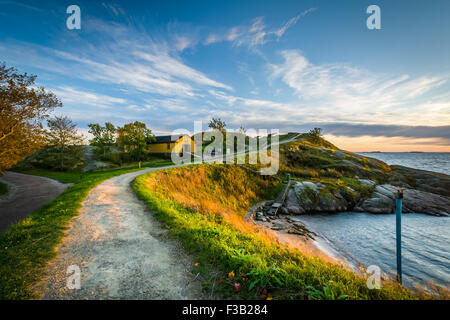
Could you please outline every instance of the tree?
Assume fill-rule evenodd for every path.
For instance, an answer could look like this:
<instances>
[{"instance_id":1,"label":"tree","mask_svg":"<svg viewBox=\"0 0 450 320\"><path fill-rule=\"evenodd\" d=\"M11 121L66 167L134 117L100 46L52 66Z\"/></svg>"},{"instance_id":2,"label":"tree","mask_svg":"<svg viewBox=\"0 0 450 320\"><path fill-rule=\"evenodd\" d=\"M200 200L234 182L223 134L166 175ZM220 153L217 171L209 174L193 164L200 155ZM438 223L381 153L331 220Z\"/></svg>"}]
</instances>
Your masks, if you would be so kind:
<instances>
[{"instance_id":1,"label":"tree","mask_svg":"<svg viewBox=\"0 0 450 320\"><path fill-rule=\"evenodd\" d=\"M105 156L107 148L115 144L115 140L116 129L112 123L106 122L104 127L96 123L87 125L90 129L89 132L95 137L90 141L90 144L98 147L103 150L103 155Z\"/></svg>"},{"instance_id":2,"label":"tree","mask_svg":"<svg viewBox=\"0 0 450 320\"><path fill-rule=\"evenodd\" d=\"M208 125L208 127L214 129L212 130L217 130L223 133L225 132L226 124L226 123L219 118L215 118L213 117L210 121Z\"/></svg>"},{"instance_id":3,"label":"tree","mask_svg":"<svg viewBox=\"0 0 450 320\"><path fill-rule=\"evenodd\" d=\"M82 143L83 137L79 135L75 125L71 119L66 116L57 116L53 119L49 119L47 124L50 129L46 132L47 138L47 142L50 147L54 147L57 151L59 155L60 163L60 169L64 169L64 158L74 150L70 147L76 146Z\"/></svg>"},{"instance_id":4,"label":"tree","mask_svg":"<svg viewBox=\"0 0 450 320\"><path fill-rule=\"evenodd\" d=\"M118 136L118 143L123 146L124 150L130 151L136 160L142 160L142 156L148 144L155 141L155 137L152 135L151 130L146 127L146 124L138 121L133 123L125 124L122 128L118 128L119 135Z\"/></svg>"},{"instance_id":5,"label":"tree","mask_svg":"<svg viewBox=\"0 0 450 320\"><path fill-rule=\"evenodd\" d=\"M310 130L308 134L312 137L313 141L318 142L322 136L322 128L317 128L317 127Z\"/></svg>"},{"instance_id":6,"label":"tree","mask_svg":"<svg viewBox=\"0 0 450 320\"><path fill-rule=\"evenodd\" d=\"M124 128L122 127L117 127L117 133L116 144L119 149L124 152L126 151L126 133Z\"/></svg>"},{"instance_id":7,"label":"tree","mask_svg":"<svg viewBox=\"0 0 450 320\"><path fill-rule=\"evenodd\" d=\"M12 166L26 157L32 154L38 149L45 145L45 132L42 125L42 121L49 116L49 112L58 107L62 107L62 103L58 99L53 93L46 91L43 87L37 88L34 87L36 76L25 73L21 74L14 68L7 68L5 64L0 64L0 173L2 174Z\"/></svg>"}]
</instances>

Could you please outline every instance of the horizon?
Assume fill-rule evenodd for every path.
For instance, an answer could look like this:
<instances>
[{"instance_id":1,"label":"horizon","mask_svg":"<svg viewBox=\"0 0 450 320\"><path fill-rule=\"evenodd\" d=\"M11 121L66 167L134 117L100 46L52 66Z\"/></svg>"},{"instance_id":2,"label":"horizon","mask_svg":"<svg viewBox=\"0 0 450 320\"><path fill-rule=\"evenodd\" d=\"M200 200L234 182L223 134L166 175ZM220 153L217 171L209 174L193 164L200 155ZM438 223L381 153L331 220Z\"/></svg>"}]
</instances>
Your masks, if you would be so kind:
<instances>
[{"instance_id":1,"label":"horizon","mask_svg":"<svg viewBox=\"0 0 450 320\"><path fill-rule=\"evenodd\" d=\"M55 93L65 106L54 114L68 116L77 123L81 132L86 133L88 122L108 122L118 125L137 120L146 123L155 135L167 134L181 128L192 130L194 121L220 117L233 129L241 126L261 129L304 132L314 127L323 127L325 138L340 148L348 151L373 150L384 152L450 152L450 66L448 62L450 21L446 17L450 3L445 1L422 3L418 1L376 1L381 10L381 30L369 30L366 25L368 1L333 2L329 1L276 2L262 3L256 1L215 3L213 8L204 2L162 2L142 3L134 1L116 3L76 1L81 10L81 29L69 30L66 26L68 4L50 1L38 5L31 1L0 1L0 60L20 71L38 75L37 84Z\"/></svg>"}]
</instances>

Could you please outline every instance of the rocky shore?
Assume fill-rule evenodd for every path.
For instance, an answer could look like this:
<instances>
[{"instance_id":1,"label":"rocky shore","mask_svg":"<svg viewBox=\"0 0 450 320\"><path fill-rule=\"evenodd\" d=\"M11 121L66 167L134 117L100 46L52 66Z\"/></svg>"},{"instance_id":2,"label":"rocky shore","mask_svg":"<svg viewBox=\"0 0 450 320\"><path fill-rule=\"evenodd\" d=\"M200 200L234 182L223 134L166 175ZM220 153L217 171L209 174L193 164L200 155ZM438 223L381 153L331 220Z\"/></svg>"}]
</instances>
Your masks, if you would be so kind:
<instances>
[{"instance_id":1,"label":"rocky shore","mask_svg":"<svg viewBox=\"0 0 450 320\"><path fill-rule=\"evenodd\" d=\"M284 201L263 202L264 206L255 214L255 219L260 221L273 220L279 215L296 215L320 213L332 213L348 211L363 212L378 214L389 214L395 212L395 196L397 192L397 187L402 187L404 196L402 209L402 213L422 213L437 216L450 216L450 199L448 195L450 188L448 184L450 180L448 176L420 170L398 167L400 173L392 176L391 183L379 184L369 179L357 179L352 187L345 184L333 184L325 182L301 181L292 181ZM415 188L405 182L404 175L401 180L399 174L403 174L404 172L413 173L414 181L410 178L410 182ZM271 206L279 207L275 212Z\"/></svg>"}]
</instances>

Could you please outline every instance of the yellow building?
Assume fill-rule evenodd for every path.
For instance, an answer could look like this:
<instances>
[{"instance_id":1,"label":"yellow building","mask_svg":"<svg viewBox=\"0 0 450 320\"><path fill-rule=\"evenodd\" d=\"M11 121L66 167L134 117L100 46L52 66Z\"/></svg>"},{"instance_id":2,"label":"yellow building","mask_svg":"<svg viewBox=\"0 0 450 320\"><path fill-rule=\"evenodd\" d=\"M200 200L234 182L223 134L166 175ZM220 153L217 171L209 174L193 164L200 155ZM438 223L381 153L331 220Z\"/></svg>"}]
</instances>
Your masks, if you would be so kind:
<instances>
[{"instance_id":1,"label":"yellow building","mask_svg":"<svg viewBox=\"0 0 450 320\"><path fill-rule=\"evenodd\" d=\"M169 135L167 136L156 136L156 141L153 143L148 145L148 151L151 153L162 154L170 156L171 153L178 153L182 154L184 152L195 153L195 144L193 140L190 136L186 135Z\"/></svg>"}]
</instances>

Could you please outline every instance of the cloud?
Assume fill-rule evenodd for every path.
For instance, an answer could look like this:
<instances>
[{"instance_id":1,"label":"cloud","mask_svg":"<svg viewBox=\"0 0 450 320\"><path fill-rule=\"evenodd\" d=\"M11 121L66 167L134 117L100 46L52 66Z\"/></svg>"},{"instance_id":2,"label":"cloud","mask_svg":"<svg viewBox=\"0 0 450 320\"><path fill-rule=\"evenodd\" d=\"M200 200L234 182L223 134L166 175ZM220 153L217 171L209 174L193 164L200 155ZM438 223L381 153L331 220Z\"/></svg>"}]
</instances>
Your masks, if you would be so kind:
<instances>
[{"instance_id":1,"label":"cloud","mask_svg":"<svg viewBox=\"0 0 450 320\"><path fill-rule=\"evenodd\" d=\"M312 63L298 50L287 50L280 53L284 61L280 64L270 64L269 69L271 81L279 79L292 89L299 102L298 105L307 105L321 115L321 120L331 122L335 121L377 123L404 124L410 125L417 123L417 119L425 117L435 125L450 123L450 99L431 96L426 99L425 95L448 81L448 76L424 76L413 78L408 75L396 75L376 73L339 63L317 65Z\"/></svg>"},{"instance_id":2,"label":"cloud","mask_svg":"<svg viewBox=\"0 0 450 320\"><path fill-rule=\"evenodd\" d=\"M132 90L147 93L172 96L186 96L191 97L197 95L211 87L233 91L232 87L210 78L200 71L190 67L175 54L190 44L188 38L180 37L178 43L172 49L167 42L160 42L133 28L114 23L107 24L102 21L93 19L86 19L85 28L90 33L90 37L76 41L61 48L50 48L30 43L9 40L0 45L0 53L11 62L46 71L50 73L55 73L93 83L112 84L119 86L121 90Z\"/></svg>"},{"instance_id":3,"label":"cloud","mask_svg":"<svg viewBox=\"0 0 450 320\"><path fill-rule=\"evenodd\" d=\"M231 28L226 32L221 34L210 34L202 44L207 45L219 42L228 41L232 42L236 46L247 46L252 48L263 45L270 41L277 41L284 35L286 31L297 23L299 19L316 10L316 8L310 8L291 18L281 27L277 29L269 29L264 22L264 17L260 16L253 19L251 25L243 26L235 26Z\"/></svg>"},{"instance_id":4,"label":"cloud","mask_svg":"<svg viewBox=\"0 0 450 320\"><path fill-rule=\"evenodd\" d=\"M78 90L74 88L66 86L63 86L50 90L60 98L64 104L71 104L71 103L90 106L102 108L107 108L128 103L128 101L124 99L105 95L96 93L89 92Z\"/></svg>"},{"instance_id":5,"label":"cloud","mask_svg":"<svg viewBox=\"0 0 450 320\"><path fill-rule=\"evenodd\" d=\"M115 5L102 2L102 6L108 9L117 17L121 15L125 15L125 12L119 5L115 4Z\"/></svg>"},{"instance_id":6,"label":"cloud","mask_svg":"<svg viewBox=\"0 0 450 320\"><path fill-rule=\"evenodd\" d=\"M176 50L181 51L182 51L191 46L195 43L185 36L177 36L176 39L176 45L175 43Z\"/></svg>"}]
</instances>

